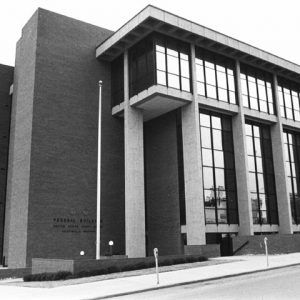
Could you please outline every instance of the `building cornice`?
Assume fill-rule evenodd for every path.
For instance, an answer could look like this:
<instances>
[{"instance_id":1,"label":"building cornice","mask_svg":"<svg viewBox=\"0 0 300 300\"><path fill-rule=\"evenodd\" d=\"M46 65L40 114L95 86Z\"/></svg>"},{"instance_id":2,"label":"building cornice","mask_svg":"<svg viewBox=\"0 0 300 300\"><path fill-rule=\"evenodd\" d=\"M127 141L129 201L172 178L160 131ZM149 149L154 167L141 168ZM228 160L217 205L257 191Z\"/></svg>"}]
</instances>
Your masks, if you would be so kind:
<instances>
[{"instance_id":1,"label":"building cornice","mask_svg":"<svg viewBox=\"0 0 300 300\"><path fill-rule=\"evenodd\" d=\"M299 81L300 81L300 66L287 60L223 34L158 8L151 5L149 5L136 15L96 48L96 57L104 60L111 61L121 54L126 50L153 31L159 32L211 50L233 58L238 59L242 62L250 64L261 68L273 73Z\"/></svg>"}]
</instances>

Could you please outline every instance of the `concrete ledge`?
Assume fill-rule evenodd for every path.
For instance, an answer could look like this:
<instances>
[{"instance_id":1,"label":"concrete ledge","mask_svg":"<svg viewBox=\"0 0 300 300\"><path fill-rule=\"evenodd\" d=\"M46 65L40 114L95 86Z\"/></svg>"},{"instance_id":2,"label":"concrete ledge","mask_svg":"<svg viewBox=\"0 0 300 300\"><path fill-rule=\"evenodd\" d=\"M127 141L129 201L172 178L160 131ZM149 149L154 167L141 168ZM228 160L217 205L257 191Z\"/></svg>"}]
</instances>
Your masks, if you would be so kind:
<instances>
[{"instance_id":1,"label":"concrete ledge","mask_svg":"<svg viewBox=\"0 0 300 300\"><path fill-rule=\"evenodd\" d=\"M184 253L187 255L202 255L208 258L217 257L221 256L220 255L220 245L218 244L209 244L205 245L185 245L184 248Z\"/></svg>"},{"instance_id":2,"label":"concrete ledge","mask_svg":"<svg viewBox=\"0 0 300 300\"><path fill-rule=\"evenodd\" d=\"M264 241L264 237L268 237L268 250L269 254L276 254L291 253L300 252L300 235L295 235L289 234L285 235L277 234L270 234L268 235L244 236L237 236L232 238L232 247L234 255L261 254L265 254Z\"/></svg>"},{"instance_id":3,"label":"concrete ledge","mask_svg":"<svg viewBox=\"0 0 300 300\"><path fill-rule=\"evenodd\" d=\"M6 268L0 268L0 279L13 278L21 278L26 275L31 274L31 268L18 268L14 269Z\"/></svg>"},{"instance_id":4,"label":"concrete ledge","mask_svg":"<svg viewBox=\"0 0 300 300\"><path fill-rule=\"evenodd\" d=\"M103 259L97 260L93 259L87 260L72 260L54 259L50 259L32 258L32 274L56 272L61 271L68 271L72 273L78 273L82 271L89 271L98 270L104 268L108 268L114 266L122 267L126 266L140 263L145 262L153 262L155 258L151 257L146 257L142 258L121 258ZM208 257L204 254L210 254L217 253L217 250L212 251L213 247L208 247L205 251L203 250L201 254L195 252L188 255L191 256L197 256L202 255ZM159 256L159 263L172 259L185 257L187 255L171 255L167 256ZM218 254L213 257L219 256Z\"/></svg>"}]
</instances>

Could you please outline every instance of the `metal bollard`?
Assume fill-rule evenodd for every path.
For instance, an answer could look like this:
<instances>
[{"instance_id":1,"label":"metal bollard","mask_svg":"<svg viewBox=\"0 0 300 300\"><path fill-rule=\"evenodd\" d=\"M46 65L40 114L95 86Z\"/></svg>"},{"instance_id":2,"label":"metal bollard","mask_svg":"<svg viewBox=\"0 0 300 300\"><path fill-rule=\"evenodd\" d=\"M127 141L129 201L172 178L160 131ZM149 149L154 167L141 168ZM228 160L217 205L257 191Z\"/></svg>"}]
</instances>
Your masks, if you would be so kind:
<instances>
[{"instance_id":1,"label":"metal bollard","mask_svg":"<svg viewBox=\"0 0 300 300\"><path fill-rule=\"evenodd\" d=\"M266 236L264 239L265 248L266 258L267 263L267 267L269 267L268 252L268 247L267 242L268 240Z\"/></svg>"},{"instance_id":2,"label":"metal bollard","mask_svg":"<svg viewBox=\"0 0 300 300\"><path fill-rule=\"evenodd\" d=\"M157 285L159 285L159 276L158 261L158 249L156 248L153 249L155 259L156 273L157 281Z\"/></svg>"}]
</instances>

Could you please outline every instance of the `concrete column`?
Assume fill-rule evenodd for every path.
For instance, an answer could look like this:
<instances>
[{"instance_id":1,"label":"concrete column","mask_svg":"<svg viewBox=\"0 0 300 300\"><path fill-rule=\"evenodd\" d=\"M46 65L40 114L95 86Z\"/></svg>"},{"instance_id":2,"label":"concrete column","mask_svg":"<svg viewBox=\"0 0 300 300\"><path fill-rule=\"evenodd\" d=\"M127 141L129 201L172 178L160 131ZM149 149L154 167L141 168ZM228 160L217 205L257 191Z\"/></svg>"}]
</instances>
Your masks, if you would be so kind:
<instances>
[{"instance_id":1,"label":"concrete column","mask_svg":"<svg viewBox=\"0 0 300 300\"><path fill-rule=\"evenodd\" d=\"M191 68L194 98L192 103L182 108L182 129L183 151L185 186L186 218L187 245L201 245L206 243L205 232L205 223L204 206L203 191L202 168L202 163L200 141L199 114L199 108L197 100L197 89L195 63L195 46L191 44Z\"/></svg>"},{"instance_id":2,"label":"concrete column","mask_svg":"<svg viewBox=\"0 0 300 300\"><path fill-rule=\"evenodd\" d=\"M253 224L252 213L251 200L249 188L248 169L247 151L246 144L245 122L242 97L240 75L240 66L239 61L236 61L236 73L237 81L236 79L237 87L236 85L239 105L239 111L237 115L232 118L232 124L234 147L235 163L237 183L238 210L239 212L239 235L253 235Z\"/></svg>"},{"instance_id":3,"label":"concrete column","mask_svg":"<svg viewBox=\"0 0 300 300\"><path fill-rule=\"evenodd\" d=\"M124 145L125 151L125 225L126 247L126 254L129 257L144 257L146 252L145 251L145 206L144 183L144 160L143 137L143 115L141 111L130 106L129 99L129 81L128 58L128 52L125 50L124 57L124 135L125 141Z\"/></svg>"},{"instance_id":4,"label":"concrete column","mask_svg":"<svg viewBox=\"0 0 300 300\"><path fill-rule=\"evenodd\" d=\"M285 165L285 158L283 136L283 132L280 111L280 107L278 95L277 82L277 77L278 76L274 75L273 79L275 102L274 102L276 107L278 122L269 128L271 132L272 146L273 160L275 179L278 211L279 221L279 233L286 234L290 234L293 232L292 227L292 217L291 212L290 201L287 186L287 179Z\"/></svg>"}]
</instances>

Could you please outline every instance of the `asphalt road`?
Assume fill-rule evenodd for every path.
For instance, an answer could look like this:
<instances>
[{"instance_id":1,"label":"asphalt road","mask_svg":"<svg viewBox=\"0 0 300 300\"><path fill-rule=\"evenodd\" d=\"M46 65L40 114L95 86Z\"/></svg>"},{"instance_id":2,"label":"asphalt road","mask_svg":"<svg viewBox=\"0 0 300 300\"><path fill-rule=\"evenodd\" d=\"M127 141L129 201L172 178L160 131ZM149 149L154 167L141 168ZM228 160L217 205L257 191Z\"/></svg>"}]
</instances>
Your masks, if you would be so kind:
<instances>
[{"instance_id":1,"label":"asphalt road","mask_svg":"<svg viewBox=\"0 0 300 300\"><path fill-rule=\"evenodd\" d=\"M114 299L131 299L157 299L161 300L178 299L218 299L222 300L227 299L237 299L241 300L248 299L281 299L300 299L300 266L291 267L285 268L235 277L219 280L202 283L198 283L163 289L120 297Z\"/></svg>"}]
</instances>

